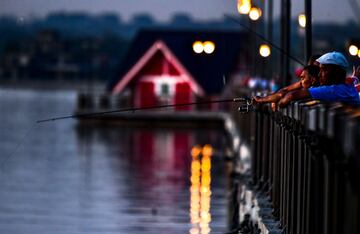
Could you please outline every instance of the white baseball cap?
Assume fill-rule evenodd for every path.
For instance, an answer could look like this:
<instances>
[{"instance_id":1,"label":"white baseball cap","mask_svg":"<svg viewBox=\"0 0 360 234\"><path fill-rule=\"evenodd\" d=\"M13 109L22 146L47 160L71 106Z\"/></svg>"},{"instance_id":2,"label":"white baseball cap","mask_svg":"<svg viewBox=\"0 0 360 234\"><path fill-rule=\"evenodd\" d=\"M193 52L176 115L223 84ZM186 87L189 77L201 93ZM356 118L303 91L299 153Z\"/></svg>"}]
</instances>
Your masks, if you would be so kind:
<instances>
[{"instance_id":1,"label":"white baseball cap","mask_svg":"<svg viewBox=\"0 0 360 234\"><path fill-rule=\"evenodd\" d=\"M345 69L346 68L349 66L348 62L344 55L342 53L333 51L335 52L330 52L323 55L317 59L315 60L321 64L331 64L340 66Z\"/></svg>"}]
</instances>

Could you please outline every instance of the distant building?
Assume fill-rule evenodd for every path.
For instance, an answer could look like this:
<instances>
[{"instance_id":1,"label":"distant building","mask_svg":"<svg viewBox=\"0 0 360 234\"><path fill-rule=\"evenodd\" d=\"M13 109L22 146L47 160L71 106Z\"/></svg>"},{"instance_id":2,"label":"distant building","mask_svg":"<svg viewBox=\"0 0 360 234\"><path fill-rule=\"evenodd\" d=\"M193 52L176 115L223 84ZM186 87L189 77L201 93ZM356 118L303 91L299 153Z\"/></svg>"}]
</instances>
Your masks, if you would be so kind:
<instances>
[{"instance_id":1,"label":"distant building","mask_svg":"<svg viewBox=\"0 0 360 234\"><path fill-rule=\"evenodd\" d=\"M128 42L111 35L104 37L89 37L65 38L56 31L52 30L42 30L36 33L35 38L22 38L17 41L13 41L7 44L4 51L0 58L0 76L3 80L10 79L15 80L19 79L58 80L87 80L92 79L107 80L115 74L115 69L121 58L124 50Z\"/></svg>"},{"instance_id":2,"label":"distant building","mask_svg":"<svg viewBox=\"0 0 360 234\"><path fill-rule=\"evenodd\" d=\"M248 34L238 31L210 31L168 30L164 29L158 30L149 30L140 31L133 41L130 47L122 65L118 77L109 84L109 91L114 94L128 93L131 99L132 105L141 107L148 106L166 104L178 104L191 102L201 99L206 99L217 98L222 95L226 86L231 83L234 74L239 72L239 69L245 68L248 60L247 47ZM176 109L188 109L191 107L179 107Z\"/></svg>"}]
</instances>

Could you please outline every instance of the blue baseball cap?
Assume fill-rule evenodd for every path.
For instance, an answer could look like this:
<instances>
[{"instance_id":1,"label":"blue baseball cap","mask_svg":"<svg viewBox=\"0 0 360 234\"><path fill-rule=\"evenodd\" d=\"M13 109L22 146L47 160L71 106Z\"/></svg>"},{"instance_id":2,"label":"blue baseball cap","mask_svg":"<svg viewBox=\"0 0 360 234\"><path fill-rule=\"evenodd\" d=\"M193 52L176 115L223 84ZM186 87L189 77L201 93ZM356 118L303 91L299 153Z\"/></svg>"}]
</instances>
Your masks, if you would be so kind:
<instances>
[{"instance_id":1,"label":"blue baseball cap","mask_svg":"<svg viewBox=\"0 0 360 234\"><path fill-rule=\"evenodd\" d=\"M331 64L340 66L345 69L346 68L349 66L348 62L344 55L342 53L333 51L335 52L330 52L323 55L317 59L315 60L321 64Z\"/></svg>"}]
</instances>

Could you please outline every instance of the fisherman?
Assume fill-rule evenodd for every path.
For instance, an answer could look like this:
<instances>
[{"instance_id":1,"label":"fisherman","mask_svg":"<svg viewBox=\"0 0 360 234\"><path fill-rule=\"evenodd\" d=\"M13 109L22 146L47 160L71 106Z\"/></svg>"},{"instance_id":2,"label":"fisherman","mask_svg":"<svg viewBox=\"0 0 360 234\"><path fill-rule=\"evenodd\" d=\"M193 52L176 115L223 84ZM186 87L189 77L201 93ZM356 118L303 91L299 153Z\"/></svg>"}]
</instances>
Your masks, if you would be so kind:
<instances>
[{"instance_id":1,"label":"fisherman","mask_svg":"<svg viewBox=\"0 0 360 234\"><path fill-rule=\"evenodd\" d=\"M307 65L314 65L319 66L319 63L317 61L318 58L322 56L320 54L316 54L311 56L310 57L308 61Z\"/></svg>"},{"instance_id":2,"label":"fisherman","mask_svg":"<svg viewBox=\"0 0 360 234\"><path fill-rule=\"evenodd\" d=\"M318 66L314 65L306 65L302 70L299 81L286 87L285 87L274 93L265 97L259 97L257 96L253 98L253 100L254 104L267 103L272 103L272 108L275 112L277 109L277 102L287 94L288 92L301 89L307 89L311 87L315 87L319 85L319 81L318 77L319 71L320 70Z\"/></svg>"},{"instance_id":3,"label":"fisherman","mask_svg":"<svg viewBox=\"0 0 360 234\"><path fill-rule=\"evenodd\" d=\"M360 105L360 101L358 93L354 85L346 83L346 68L348 67L348 63L344 55L338 52L331 52L323 55L316 60L320 65L319 79L320 85L319 87L314 87L291 91L286 94L278 103L280 107L284 107L292 101L305 99L312 98L327 102L332 102L337 101L342 102L353 105Z\"/></svg>"}]
</instances>

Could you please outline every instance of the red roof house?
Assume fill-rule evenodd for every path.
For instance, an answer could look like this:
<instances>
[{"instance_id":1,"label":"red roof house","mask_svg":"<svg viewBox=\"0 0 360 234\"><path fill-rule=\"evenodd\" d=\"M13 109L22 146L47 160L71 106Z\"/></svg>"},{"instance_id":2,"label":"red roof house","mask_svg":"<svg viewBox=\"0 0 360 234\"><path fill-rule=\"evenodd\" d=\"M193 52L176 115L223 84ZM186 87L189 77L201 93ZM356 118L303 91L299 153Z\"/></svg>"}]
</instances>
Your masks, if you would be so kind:
<instances>
[{"instance_id":1,"label":"red roof house","mask_svg":"<svg viewBox=\"0 0 360 234\"><path fill-rule=\"evenodd\" d=\"M143 56L139 59L113 88L112 93L121 93L126 88L130 88L134 96L134 106L141 107L169 104L176 104L192 102L194 101L195 96L203 96L204 92L202 88L171 51L164 42L158 40L147 50ZM176 107L176 109L189 109L191 106L183 106L181 107Z\"/></svg>"}]
</instances>

